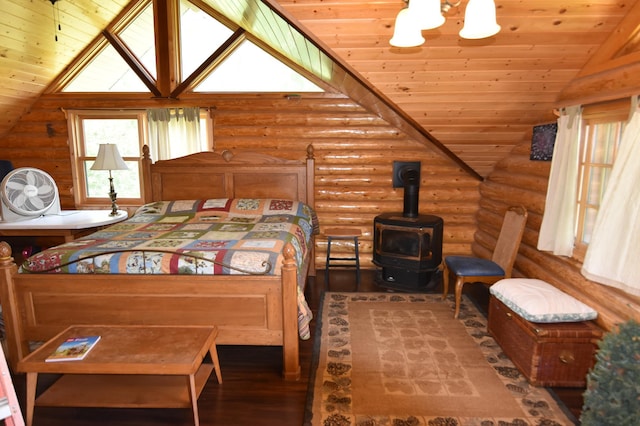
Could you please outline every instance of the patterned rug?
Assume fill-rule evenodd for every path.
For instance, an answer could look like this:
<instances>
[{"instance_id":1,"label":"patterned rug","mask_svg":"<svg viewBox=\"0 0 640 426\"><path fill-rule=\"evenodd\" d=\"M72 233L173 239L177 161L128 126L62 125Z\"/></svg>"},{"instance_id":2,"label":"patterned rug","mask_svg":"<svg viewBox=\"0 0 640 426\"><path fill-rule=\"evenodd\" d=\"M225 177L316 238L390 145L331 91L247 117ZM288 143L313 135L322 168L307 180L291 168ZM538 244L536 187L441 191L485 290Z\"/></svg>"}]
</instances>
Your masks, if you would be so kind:
<instances>
[{"instance_id":1,"label":"patterned rug","mask_svg":"<svg viewBox=\"0 0 640 426\"><path fill-rule=\"evenodd\" d=\"M576 425L575 420L546 389L531 386L502 352L499 346L487 332L486 319L467 299L463 300L458 321L453 318L453 299L442 301L440 295L429 294L369 293L327 293L324 297L319 316L314 355L304 426L389 426L522 425L557 426Z\"/></svg>"}]
</instances>

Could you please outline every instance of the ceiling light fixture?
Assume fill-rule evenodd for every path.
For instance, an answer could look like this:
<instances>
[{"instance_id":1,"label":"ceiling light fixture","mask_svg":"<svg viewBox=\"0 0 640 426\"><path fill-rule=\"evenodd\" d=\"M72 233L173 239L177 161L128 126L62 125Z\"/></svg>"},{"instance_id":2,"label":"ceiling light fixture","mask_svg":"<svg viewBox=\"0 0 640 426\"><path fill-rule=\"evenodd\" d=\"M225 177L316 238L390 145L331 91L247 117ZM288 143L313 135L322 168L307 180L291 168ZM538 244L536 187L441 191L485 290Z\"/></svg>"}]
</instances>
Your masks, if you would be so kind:
<instances>
[{"instance_id":1,"label":"ceiling light fixture","mask_svg":"<svg viewBox=\"0 0 640 426\"><path fill-rule=\"evenodd\" d=\"M58 0L49 0L52 5L53 10L54 30L55 40L57 43L58 39L58 31L61 31L59 5L56 5L56 4Z\"/></svg>"},{"instance_id":2,"label":"ceiling light fixture","mask_svg":"<svg viewBox=\"0 0 640 426\"><path fill-rule=\"evenodd\" d=\"M422 45L425 41L421 33L422 30L434 29L444 24L446 20L443 14L447 12L453 7L457 7L461 4L461 0L456 2L436 0L404 0L407 6L398 13L395 23L393 36L390 41L391 45L397 47L414 47ZM496 21L496 9L494 0L469 0L465 12L464 26L458 34L464 39L480 39L490 37L498 33L501 28Z\"/></svg>"}]
</instances>

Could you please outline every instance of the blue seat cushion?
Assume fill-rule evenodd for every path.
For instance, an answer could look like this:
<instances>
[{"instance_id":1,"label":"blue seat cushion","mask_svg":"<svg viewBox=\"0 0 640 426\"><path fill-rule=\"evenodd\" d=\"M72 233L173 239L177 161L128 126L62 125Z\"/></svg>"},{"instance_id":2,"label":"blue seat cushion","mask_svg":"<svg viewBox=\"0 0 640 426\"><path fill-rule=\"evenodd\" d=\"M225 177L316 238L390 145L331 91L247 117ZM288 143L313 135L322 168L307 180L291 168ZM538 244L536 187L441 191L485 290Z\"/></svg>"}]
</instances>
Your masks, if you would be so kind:
<instances>
[{"instance_id":1,"label":"blue seat cushion","mask_svg":"<svg viewBox=\"0 0 640 426\"><path fill-rule=\"evenodd\" d=\"M490 260L468 256L446 256L445 262L449 271L459 276L504 276L505 272L498 264Z\"/></svg>"}]
</instances>

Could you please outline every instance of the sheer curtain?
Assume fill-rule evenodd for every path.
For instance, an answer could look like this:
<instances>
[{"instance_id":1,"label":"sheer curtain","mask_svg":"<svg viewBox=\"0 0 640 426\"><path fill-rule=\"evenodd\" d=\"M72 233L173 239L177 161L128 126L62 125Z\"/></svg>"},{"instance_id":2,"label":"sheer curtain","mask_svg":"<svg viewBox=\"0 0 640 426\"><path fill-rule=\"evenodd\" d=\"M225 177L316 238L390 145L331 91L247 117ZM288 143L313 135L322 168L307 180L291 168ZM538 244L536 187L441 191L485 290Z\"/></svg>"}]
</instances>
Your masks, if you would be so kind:
<instances>
[{"instance_id":1,"label":"sheer curtain","mask_svg":"<svg viewBox=\"0 0 640 426\"><path fill-rule=\"evenodd\" d=\"M621 289L635 295L640 295L640 111L638 111L638 96L632 98L631 116L624 130L618 151L596 220L583 265L582 274L588 279Z\"/></svg>"},{"instance_id":2,"label":"sheer curtain","mask_svg":"<svg viewBox=\"0 0 640 426\"><path fill-rule=\"evenodd\" d=\"M555 142L544 213L539 234L538 250L552 251L555 255L571 256L573 251L576 214L575 193L577 185L579 162L579 147L581 127L581 106L574 106L563 109L563 113L558 119L558 131Z\"/></svg>"},{"instance_id":3,"label":"sheer curtain","mask_svg":"<svg viewBox=\"0 0 640 426\"><path fill-rule=\"evenodd\" d=\"M192 108L169 108L151 109L147 110L147 114L149 130L149 141L151 157L154 161L175 158L197 152L201 151L200 136L200 111L198 107Z\"/></svg>"}]
</instances>

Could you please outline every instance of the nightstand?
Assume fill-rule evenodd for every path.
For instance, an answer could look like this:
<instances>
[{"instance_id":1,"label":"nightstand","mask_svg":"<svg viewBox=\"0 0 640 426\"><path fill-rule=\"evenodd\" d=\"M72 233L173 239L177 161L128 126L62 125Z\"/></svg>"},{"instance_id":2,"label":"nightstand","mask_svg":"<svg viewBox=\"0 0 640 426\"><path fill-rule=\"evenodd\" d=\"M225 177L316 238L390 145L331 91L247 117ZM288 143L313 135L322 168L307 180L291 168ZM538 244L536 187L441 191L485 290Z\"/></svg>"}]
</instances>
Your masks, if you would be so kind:
<instances>
[{"instance_id":1,"label":"nightstand","mask_svg":"<svg viewBox=\"0 0 640 426\"><path fill-rule=\"evenodd\" d=\"M65 242L73 241L74 239L96 231L105 226L117 223L128 218L127 211L118 211L118 215L110 216L110 210L63 210L59 214L53 215L45 215L25 220L10 222L0 222L0 236L29 237L63 237Z\"/></svg>"},{"instance_id":2,"label":"nightstand","mask_svg":"<svg viewBox=\"0 0 640 426\"><path fill-rule=\"evenodd\" d=\"M13 247L13 255L17 263L21 264L23 260L37 250L72 241L76 239L90 234L106 226L120 222L128 218L128 212L119 210L117 215L111 217L110 210L63 210L57 215L46 215L13 222L0 222L0 239L5 240Z\"/></svg>"}]
</instances>

